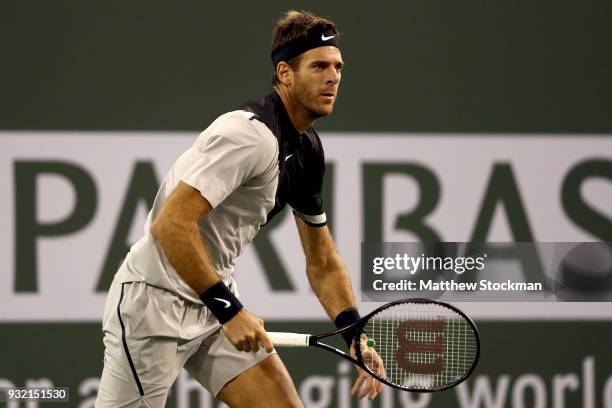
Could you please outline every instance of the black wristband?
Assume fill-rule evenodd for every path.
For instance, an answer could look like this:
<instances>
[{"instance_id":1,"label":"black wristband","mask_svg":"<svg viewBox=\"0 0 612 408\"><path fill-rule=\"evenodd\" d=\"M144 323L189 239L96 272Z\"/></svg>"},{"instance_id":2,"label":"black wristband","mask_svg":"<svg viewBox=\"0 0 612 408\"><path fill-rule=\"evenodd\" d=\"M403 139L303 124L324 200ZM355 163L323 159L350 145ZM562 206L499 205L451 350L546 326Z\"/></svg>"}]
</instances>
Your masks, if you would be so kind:
<instances>
[{"instance_id":1,"label":"black wristband","mask_svg":"<svg viewBox=\"0 0 612 408\"><path fill-rule=\"evenodd\" d=\"M219 281L204 292L200 294L200 298L222 325L234 317L243 307L240 301L236 297L222 281Z\"/></svg>"},{"instance_id":2,"label":"black wristband","mask_svg":"<svg viewBox=\"0 0 612 408\"><path fill-rule=\"evenodd\" d=\"M354 308L348 308L343 311L337 315L334 322L337 328L342 328L348 326L357 321L360 320L361 317L358 311ZM349 348L350 348L353 339L359 335L359 328L355 328L342 333L341 334Z\"/></svg>"}]
</instances>

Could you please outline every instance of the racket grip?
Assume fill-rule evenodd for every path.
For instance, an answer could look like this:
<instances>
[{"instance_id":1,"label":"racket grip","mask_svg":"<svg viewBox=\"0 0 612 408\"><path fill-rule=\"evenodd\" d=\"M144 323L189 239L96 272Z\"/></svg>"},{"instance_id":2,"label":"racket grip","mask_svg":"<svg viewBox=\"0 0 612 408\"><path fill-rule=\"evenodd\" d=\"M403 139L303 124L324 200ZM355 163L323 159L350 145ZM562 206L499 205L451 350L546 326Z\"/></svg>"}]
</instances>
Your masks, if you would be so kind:
<instances>
[{"instance_id":1,"label":"racket grip","mask_svg":"<svg viewBox=\"0 0 612 408\"><path fill-rule=\"evenodd\" d=\"M309 342L310 334L303 334L284 332L267 332L268 337L271 339L275 347L305 347L309 346Z\"/></svg>"}]
</instances>

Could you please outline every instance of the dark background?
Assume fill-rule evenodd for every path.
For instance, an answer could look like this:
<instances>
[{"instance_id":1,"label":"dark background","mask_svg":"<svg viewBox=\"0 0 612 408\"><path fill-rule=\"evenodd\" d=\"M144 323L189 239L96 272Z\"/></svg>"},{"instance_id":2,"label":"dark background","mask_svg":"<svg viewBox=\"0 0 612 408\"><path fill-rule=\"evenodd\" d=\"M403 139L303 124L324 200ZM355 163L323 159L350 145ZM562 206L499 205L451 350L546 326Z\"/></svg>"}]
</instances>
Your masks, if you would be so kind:
<instances>
[{"instance_id":1,"label":"dark background","mask_svg":"<svg viewBox=\"0 0 612 408\"><path fill-rule=\"evenodd\" d=\"M268 91L272 72L269 56L272 26L283 10L304 8L335 20L340 31L346 68L335 115L319 124L321 130L350 131L519 132L608 133L612 130L612 3L608 0L562 1L555 0L496 2L481 0L451 1L429 0L362 2L337 1L283 2L126 1L84 2L79 0L39 1L4 1L0 6L1 77L0 120L1 129L201 130L216 116Z\"/></svg>"},{"instance_id":2,"label":"dark background","mask_svg":"<svg viewBox=\"0 0 612 408\"><path fill-rule=\"evenodd\" d=\"M335 115L318 123L318 130L344 132L478 132L527 134L596 134L608 138L612 132L612 3L608 0L562 1L557 0L492 2L481 0L448 1L430 0L360 2L338 1L254 2L228 1L222 2L153 0L88 2L80 0L36 1L29 0L0 2L0 130L95 130L200 131L220 114L269 91L272 72L269 56L272 26L283 10L304 8L335 20L340 31L345 69ZM601 406L603 382L610 374L610 321L478 322L483 339L482 361L470 382L484 374L495 384L503 375L519 376L535 372L546 380L547 405L552 406L552 377L561 373L581 373L583 359L596 356L596 406ZM9 378L17 384L27 378L52 377L57 385L67 385L75 395L82 379L101 374L102 349L99 323L0 324L0 378ZM308 375L336 375L336 359L287 351L283 355L297 384ZM317 330L330 328L320 322L277 322L269 327L279 330ZM454 406L454 391L433 396L432 406ZM566 407L581 407L582 388L567 393ZM502 404L511 406L511 388Z\"/></svg>"}]
</instances>

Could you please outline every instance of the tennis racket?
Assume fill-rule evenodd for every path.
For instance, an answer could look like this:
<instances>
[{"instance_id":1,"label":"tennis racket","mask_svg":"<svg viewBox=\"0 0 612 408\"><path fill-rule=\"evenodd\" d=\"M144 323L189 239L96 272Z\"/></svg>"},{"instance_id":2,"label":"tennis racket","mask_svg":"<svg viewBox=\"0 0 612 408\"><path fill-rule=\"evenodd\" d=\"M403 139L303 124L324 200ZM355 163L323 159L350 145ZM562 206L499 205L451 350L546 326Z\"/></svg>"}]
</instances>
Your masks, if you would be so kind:
<instances>
[{"instance_id":1,"label":"tennis racket","mask_svg":"<svg viewBox=\"0 0 612 408\"><path fill-rule=\"evenodd\" d=\"M407 391L430 392L445 390L459 384L469 376L475 368L480 354L480 343L478 331L473 321L457 308L442 302L423 299L405 299L386 304L349 326L325 333L315 335L277 332L269 332L268 335L276 347L317 347L331 352L358 365L375 378L390 386ZM319 340L353 330L354 332L353 344L360 343L355 349L355 358L344 352ZM382 361L384 371L379 368L380 360L375 358L376 352Z\"/></svg>"}]
</instances>

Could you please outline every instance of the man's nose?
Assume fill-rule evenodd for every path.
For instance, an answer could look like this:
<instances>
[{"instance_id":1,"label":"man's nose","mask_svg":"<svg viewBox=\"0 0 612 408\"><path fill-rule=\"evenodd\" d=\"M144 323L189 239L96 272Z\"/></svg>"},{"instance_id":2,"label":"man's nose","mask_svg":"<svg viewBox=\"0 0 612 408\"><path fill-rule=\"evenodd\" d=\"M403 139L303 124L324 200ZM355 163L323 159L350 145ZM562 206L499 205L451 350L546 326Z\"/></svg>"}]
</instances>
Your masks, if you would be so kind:
<instances>
[{"instance_id":1,"label":"man's nose","mask_svg":"<svg viewBox=\"0 0 612 408\"><path fill-rule=\"evenodd\" d=\"M337 70L336 67L332 66L330 67L329 67L326 73L327 75L327 83L331 83L334 84L339 82L340 78L340 71Z\"/></svg>"}]
</instances>

